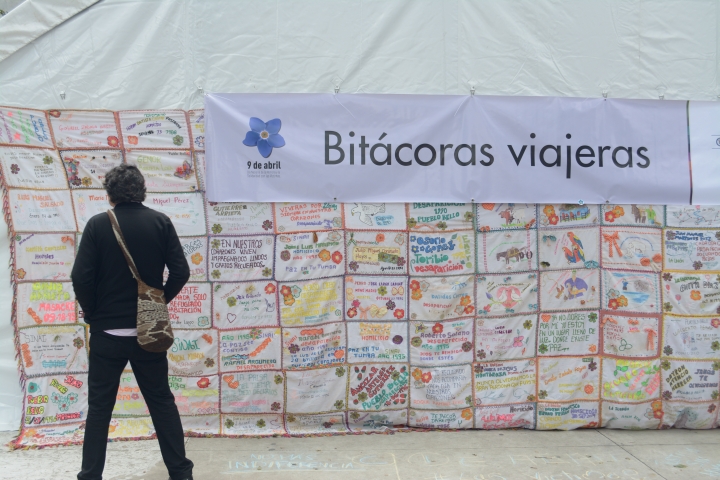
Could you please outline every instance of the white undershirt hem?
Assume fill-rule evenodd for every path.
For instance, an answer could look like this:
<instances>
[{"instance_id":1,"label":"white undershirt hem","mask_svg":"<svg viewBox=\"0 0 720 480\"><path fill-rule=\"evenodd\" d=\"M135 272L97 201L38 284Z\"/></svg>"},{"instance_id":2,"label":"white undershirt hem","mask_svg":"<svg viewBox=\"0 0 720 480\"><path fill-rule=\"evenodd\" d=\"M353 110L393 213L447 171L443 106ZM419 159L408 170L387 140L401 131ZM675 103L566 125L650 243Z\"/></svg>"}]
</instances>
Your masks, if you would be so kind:
<instances>
[{"instance_id":1,"label":"white undershirt hem","mask_svg":"<svg viewBox=\"0 0 720 480\"><path fill-rule=\"evenodd\" d=\"M138 335L137 330L137 328L129 328L125 329L119 329L105 330L104 332L111 335L125 337L137 336Z\"/></svg>"}]
</instances>

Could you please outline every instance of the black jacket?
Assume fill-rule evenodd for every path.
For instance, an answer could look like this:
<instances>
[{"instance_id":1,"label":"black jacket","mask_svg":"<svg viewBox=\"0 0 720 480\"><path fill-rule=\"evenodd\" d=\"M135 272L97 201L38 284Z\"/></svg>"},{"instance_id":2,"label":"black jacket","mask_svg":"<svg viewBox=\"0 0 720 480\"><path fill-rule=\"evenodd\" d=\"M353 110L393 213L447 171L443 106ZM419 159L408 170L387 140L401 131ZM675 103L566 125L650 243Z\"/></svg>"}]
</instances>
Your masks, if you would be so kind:
<instances>
[{"instance_id":1,"label":"black jacket","mask_svg":"<svg viewBox=\"0 0 720 480\"><path fill-rule=\"evenodd\" d=\"M91 332L136 327L137 309L137 282L133 277L116 239L107 213L101 213L91 218L85 227L71 275L74 291L84 314L84 321L89 324ZM173 224L167 216L139 203L122 203L115 206L114 210L128 247L143 281L153 287L163 289L168 303L179 293L189 278L189 267ZM167 282L163 287L163 274L166 264L170 272Z\"/></svg>"}]
</instances>

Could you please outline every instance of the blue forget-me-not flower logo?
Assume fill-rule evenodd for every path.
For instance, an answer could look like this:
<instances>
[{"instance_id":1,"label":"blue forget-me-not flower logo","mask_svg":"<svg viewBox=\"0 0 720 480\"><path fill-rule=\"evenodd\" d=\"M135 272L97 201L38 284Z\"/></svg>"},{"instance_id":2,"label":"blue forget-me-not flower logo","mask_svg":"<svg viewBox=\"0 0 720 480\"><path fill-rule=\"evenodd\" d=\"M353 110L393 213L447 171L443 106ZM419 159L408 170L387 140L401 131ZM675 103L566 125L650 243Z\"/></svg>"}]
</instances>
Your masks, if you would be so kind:
<instances>
[{"instance_id":1,"label":"blue forget-me-not flower logo","mask_svg":"<svg viewBox=\"0 0 720 480\"><path fill-rule=\"evenodd\" d=\"M272 119L266 123L255 117L251 117L249 123L251 131L247 132L242 144L252 147L256 146L259 152L265 159L271 155L273 148L282 148L285 144L285 139L278 133L281 128L281 119Z\"/></svg>"}]
</instances>

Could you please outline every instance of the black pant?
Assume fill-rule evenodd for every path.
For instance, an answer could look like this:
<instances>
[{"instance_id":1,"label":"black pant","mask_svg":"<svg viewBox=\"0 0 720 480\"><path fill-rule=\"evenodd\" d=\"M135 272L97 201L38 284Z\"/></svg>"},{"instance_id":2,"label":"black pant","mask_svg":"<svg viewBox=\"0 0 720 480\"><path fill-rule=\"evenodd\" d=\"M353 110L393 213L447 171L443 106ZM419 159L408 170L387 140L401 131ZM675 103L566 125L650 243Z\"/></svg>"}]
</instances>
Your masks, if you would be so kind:
<instances>
[{"instance_id":1,"label":"black pant","mask_svg":"<svg viewBox=\"0 0 720 480\"><path fill-rule=\"evenodd\" d=\"M105 462L109 426L118 391L121 375L129 361L150 413L159 443L162 456L171 478L175 480L189 478L192 474L193 464L185 455L184 438L182 426L174 397L168 385L168 365L166 353L152 353L144 350L139 346L135 337L119 337L100 332L91 335L90 346L88 387L89 391L89 411L86 423L83 450L82 470L76 477L80 480L101 480Z\"/></svg>"}]
</instances>

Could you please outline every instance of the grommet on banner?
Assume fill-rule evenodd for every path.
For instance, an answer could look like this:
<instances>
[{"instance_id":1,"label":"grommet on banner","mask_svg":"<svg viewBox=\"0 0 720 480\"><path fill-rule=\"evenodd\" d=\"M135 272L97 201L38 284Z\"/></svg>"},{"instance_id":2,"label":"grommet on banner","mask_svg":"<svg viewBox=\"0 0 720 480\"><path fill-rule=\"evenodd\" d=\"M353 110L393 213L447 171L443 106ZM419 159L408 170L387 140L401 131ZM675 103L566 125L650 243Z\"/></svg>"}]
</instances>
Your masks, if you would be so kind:
<instances>
[{"instance_id":1,"label":"grommet on banner","mask_svg":"<svg viewBox=\"0 0 720 480\"><path fill-rule=\"evenodd\" d=\"M659 93L659 98L660 100L664 100L664 95L662 92L660 95Z\"/></svg>"},{"instance_id":2,"label":"grommet on banner","mask_svg":"<svg viewBox=\"0 0 720 480\"><path fill-rule=\"evenodd\" d=\"M334 88L334 93L337 94L339 93L339 87L337 84Z\"/></svg>"},{"instance_id":3,"label":"grommet on banner","mask_svg":"<svg viewBox=\"0 0 720 480\"><path fill-rule=\"evenodd\" d=\"M475 86L472 86L470 90L471 94L471 96L474 96L475 94Z\"/></svg>"},{"instance_id":4,"label":"grommet on banner","mask_svg":"<svg viewBox=\"0 0 720 480\"><path fill-rule=\"evenodd\" d=\"M59 92L60 98L64 100L66 98L66 94L65 91L62 91L60 93Z\"/></svg>"},{"instance_id":5,"label":"grommet on banner","mask_svg":"<svg viewBox=\"0 0 720 480\"><path fill-rule=\"evenodd\" d=\"M475 201L473 197L471 200L471 203L475 203Z\"/></svg>"},{"instance_id":6,"label":"grommet on banner","mask_svg":"<svg viewBox=\"0 0 720 480\"><path fill-rule=\"evenodd\" d=\"M333 201L336 202L337 202L337 197L334 197Z\"/></svg>"},{"instance_id":7,"label":"grommet on banner","mask_svg":"<svg viewBox=\"0 0 720 480\"><path fill-rule=\"evenodd\" d=\"M607 90L603 90L602 93L603 98L606 99L607 99L608 95L608 91Z\"/></svg>"},{"instance_id":8,"label":"grommet on banner","mask_svg":"<svg viewBox=\"0 0 720 480\"><path fill-rule=\"evenodd\" d=\"M582 199L578 201L579 206L580 205L584 205L584 201Z\"/></svg>"}]
</instances>

